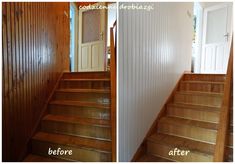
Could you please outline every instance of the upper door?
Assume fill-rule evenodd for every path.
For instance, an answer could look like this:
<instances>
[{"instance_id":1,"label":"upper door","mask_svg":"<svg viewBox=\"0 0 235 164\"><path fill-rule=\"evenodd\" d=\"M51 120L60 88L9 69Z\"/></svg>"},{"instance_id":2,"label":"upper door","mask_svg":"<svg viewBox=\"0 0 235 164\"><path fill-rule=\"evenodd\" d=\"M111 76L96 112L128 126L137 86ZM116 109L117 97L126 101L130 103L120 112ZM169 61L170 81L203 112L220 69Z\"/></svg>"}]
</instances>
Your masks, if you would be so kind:
<instances>
[{"instance_id":1,"label":"upper door","mask_svg":"<svg viewBox=\"0 0 235 164\"><path fill-rule=\"evenodd\" d=\"M231 20L232 22L231 15L231 10L232 8L230 4L225 3L207 8L206 7L204 11L203 24L203 38L202 47L201 68L201 73L226 73L227 63L228 63L229 49L229 42L231 38L231 24L232 26Z\"/></svg>"},{"instance_id":2,"label":"upper door","mask_svg":"<svg viewBox=\"0 0 235 164\"><path fill-rule=\"evenodd\" d=\"M78 70L79 72L90 71L104 71L104 67L105 43L105 9L92 9L94 10L88 9L79 9L79 45L78 66ZM104 5L104 3L97 3L93 6L100 5Z\"/></svg>"}]
</instances>

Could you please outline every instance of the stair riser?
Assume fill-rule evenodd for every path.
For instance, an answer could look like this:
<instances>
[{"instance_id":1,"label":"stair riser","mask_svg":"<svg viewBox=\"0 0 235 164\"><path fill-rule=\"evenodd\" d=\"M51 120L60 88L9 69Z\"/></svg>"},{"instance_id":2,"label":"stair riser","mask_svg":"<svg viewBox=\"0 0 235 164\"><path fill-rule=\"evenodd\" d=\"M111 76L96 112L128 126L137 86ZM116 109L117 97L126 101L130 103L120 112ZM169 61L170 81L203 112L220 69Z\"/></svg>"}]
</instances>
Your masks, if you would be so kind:
<instances>
[{"instance_id":1,"label":"stair riser","mask_svg":"<svg viewBox=\"0 0 235 164\"><path fill-rule=\"evenodd\" d=\"M79 72L75 73L64 73L62 79L99 79L110 78L110 73L108 72L100 72L96 73L92 72Z\"/></svg>"},{"instance_id":2,"label":"stair riser","mask_svg":"<svg viewBox=\"0 0 235 164\"><path fill-rule=\"evenodd\" d=\"M222 84L214 84L198 83L188 83L182 82L180 85L180 90L185 91L196 91L209 92L222 93L224 90L224 85Z\"/></svg>"},{"instance_id":3,"label":"stair riser","mask_svg":"<svg viewBox=\"0 0 235 164\"><path fill-rule=\"evenodd\" d=\"M193 75L187 74L185 74L183 79L186 81L188 80L189 81L207 81L220 82L224 82L225 78L225 76L221 75L211 75L210 73L209 77L206 73L205 75L200 74L202 75L191 74Z\"/></svg>"},{"instance_id":4,"label":"stair riser","mask_svg":"<svg viewBox=\"0 0 235 164\"><path fill-rule=\"evenodd\" d=\"M211 162L213 161L213 157L209 155L205 155L200 153L197 153L190 151L187 156L170 156L169 153L170 151L175 149L176 147L167 146L167 145L158 144L151 142L148 141L147 144L148 150L147 148L148 153L159 156L164 157L171 160L185 162L185 161L190 162ZM183 149L177 148L181 150L185 150L187 149Z\"/></svg>"},{"instance_id":5,"label":"stair riser","mask_svg":"<svg viewBox=\"0 0 235 164\"><path fill-rule=\"evenodd\" d=\"M190 126L184 125L175 125L169 124L161 123L160 122L158 131L161 133L173 135L189 138L206 142L215 143L216 141L217 132L213 130L210 130L197 127Z\"/></svg>"},{"instance_id":6,"label":"stair riser","mask_svg":"<svg viewBox=\"0 0 235 164\"><path fill-rule=\"evenodd\" d=\"M59 87L60 88L67 89L71 88L69 89L109 89L110 87L110 81L61 81Z\"/></svg>"},{"instance_id":7,"label":"stair riser","mask_svg":"<svg viewBox=\"0 0 235 164\"><path fill-rule=\"evenodd\" d=\"M96 138L110 139L111 137L110 128L108 127L102 127L87 125L78 124L59 122L53 121L43 120L41 124L42 128L43 131L47 132L51 132L63 134L74 135L78 135L91 137Z\"/></svg>"},{"instance_id":8,"label":"stair riser","mask_svg":"<svg viewBox=\"0 0 235 164\"><path fill-rule=\"evenodd\" d=\"M191 109L176 107L172 107L168 106L167 109L167 115L170 116L184 118L189 119L202 121L209 122L213 122L217 123L219 120L219 113L215 112L204 111L202 110Z\"/></svg>"},{"instance_id":9,"label":"stair riser","mask_svg":"<svg viewBox=\"0 0 235 164\"><path fill-rule=\"evenodd\" d=\"M207 96L209 95L205 96L199 95L187 94L183 94L177 93L174 98L174 102L179 103L187 103L203 105L219 106L221 105L222 97L220 96Z\"/></svg>"},{"instance_id":10,"label":"stair riser","mask_svg":"<svg viewBox=\"0 0 235 164\"><path fill-rule=\"evenodd\" d=\"M93 102L101 104L110 104L110 93L84 93L78 92L80 93L61 92L55 92L55 94L53 96L53 100L65 100L78 101Z\"/></svg>"},{"instance_id":11,"label":"stair riser","mask_svg":"<svg viewBox=\"0 0 235 164\"><path fill-rule=\"evenodd\" d=\"M89 107L85 107L62 105L49 105L49 112L50 114L61 115L65 115L76 116L88 118L106 119L108 120L110 118L109 109L95 108Z\"/></svg>"},{"instance_id":12,"label":"stair riser","mask_svg":"<svg viewBox=\"0 0 235 164\"><path fill-rule=\"evenodd\" d=\"M75 161L90 162L109 161L111 161L111 153L100 152L86 149L73 147L51 143L35 140L33 140L32 143L32 151L35 155L36 154L45 156L50 157L50 156L64 159L69 160ZM61 148L63 150L72 150L72 155L62 155L60 156L48 155L48 149L51 148L52 150L56 150L59 148Z\"/></svg>"}]
</instances>

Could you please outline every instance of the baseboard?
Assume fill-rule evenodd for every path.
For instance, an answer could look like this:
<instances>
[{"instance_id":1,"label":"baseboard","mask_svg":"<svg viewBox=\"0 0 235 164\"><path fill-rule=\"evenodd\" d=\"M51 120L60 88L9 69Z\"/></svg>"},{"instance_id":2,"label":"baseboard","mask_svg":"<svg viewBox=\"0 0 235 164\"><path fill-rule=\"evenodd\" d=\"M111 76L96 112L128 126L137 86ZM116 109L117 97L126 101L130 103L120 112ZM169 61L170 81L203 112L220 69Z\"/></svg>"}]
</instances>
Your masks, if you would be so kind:
<instances>
[{"instance_id":1,"label":"baseboard","mask_svg":"<svg viewBox=\"0 0 235 164\"><path fill-rule=\"evenodd\" d=\"M155 120L150 128L147 133L143 141L137 150L132 159L131 162L133 162L137 161L140 157L146 153L147 149L147 142L146 142L148 137L152 135L153 133L157 131L158 125L159 120L166 115L166 104L167 104L172 101L173 101L173 97L176 91L178 90L181 79L182 80L185 73L189 71L185 71L180 77L177 82L174 88L171 93L168 97L160 111L157 116Z\"/></svg>"}]
</instances>

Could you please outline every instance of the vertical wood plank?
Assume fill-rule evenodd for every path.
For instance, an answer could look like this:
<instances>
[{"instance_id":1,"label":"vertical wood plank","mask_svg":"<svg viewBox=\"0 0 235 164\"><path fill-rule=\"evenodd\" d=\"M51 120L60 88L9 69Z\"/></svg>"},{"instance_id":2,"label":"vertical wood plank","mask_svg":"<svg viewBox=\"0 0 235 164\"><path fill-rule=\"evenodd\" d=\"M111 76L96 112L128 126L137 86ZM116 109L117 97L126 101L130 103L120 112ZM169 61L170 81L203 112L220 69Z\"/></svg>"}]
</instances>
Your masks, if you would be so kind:
<instances>
[{"instance_id":1,"label":"vertical wood plank","mask_svg":"<svg viewBox=\"0 0 235 164\"><path fill-rule=\"evenodd\" d=\"M8 155L9 149L9 138L6 136L9 136L9 130L7 127L7 126L9 123L9 118L7 114L7 111L9 111L9 84L8 61L8 43L7 30L8 32L7 25L7 13L9 9L6 3L3 3L2 6L2 11L3 15L2 20L2 28L3 46L3 68L3 82L2 80L3 88L3 92L2 96L4 97L3 106L3 113L1 113L5 116L7 116L3 121L3 133L7 134L5 135L3 135L3 140L7 141L5 142L3 142L3 149L7 151L3 151L3 160L5 160L9 158L9 153Z\"/></svg>"},{"instance_id":2,"label":"vertical wood plank","mask_svg":"<svg viewBox=\"0 0 235 164\"><path fill-rule=\"evenodd\" d=\"M40 2L35 3L29 2L4 2L2 11L3 19L2 27L3 33L2 38L3 52L2 50L3 67L2 71L3 75L3 93L2 91L3 99L3 161L18 161L21 159L25 152L24 150L33 134L35 128L42 112L42 108L54 86L59 74L66 68L64 61L66 54L69 58L69 46L64 39L69 37L69 24L69 20L65 21L64 10L68 13L68 3L62 3L48 2L50 3Z\"/></svg>"}]
</instances>

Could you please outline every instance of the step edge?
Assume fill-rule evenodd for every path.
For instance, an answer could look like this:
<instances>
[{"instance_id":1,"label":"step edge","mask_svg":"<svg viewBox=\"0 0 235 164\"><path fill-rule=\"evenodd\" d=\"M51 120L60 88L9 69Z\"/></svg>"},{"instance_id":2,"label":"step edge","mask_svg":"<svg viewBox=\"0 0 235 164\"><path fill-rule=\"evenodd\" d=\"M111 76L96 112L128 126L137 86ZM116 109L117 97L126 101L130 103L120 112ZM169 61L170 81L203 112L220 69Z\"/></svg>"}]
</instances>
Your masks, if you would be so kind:
<instances>
[{"instance_id":1,"label":"step edge","mask_svg":"<svg viewBox=\"0 0 235 164\"><path fill-rule=\"evenodd\" d=\"M213 112L213 114L217 114L220 115L220 110L218 109L212 110L214 109L204 109L197 107L193 108L195 107L179 106L181 105L177 106L179 105L170 105L168 106L167 104L167 110L187 110L185 111L190 110L192 110L194 112L204 112L212 114Z\"/></svg>"},{"instance_id":2,"label":"step edge","mask_svg":"<svg viewBox=\"0 0 235 164\"><path fill-rule=\"evenodd\" d=\"M57 140L50 141L46 139L40 138L38 138L34 136L33 138L32 136L32 142L35 141L37 141L51 144L55 144L71 147L76 148L80 148L88 150L96 151L98 152L111 153L111 149L110 151L106 150L104 150L96 148L89 147L88 145L83 145L69 144L65 144L60 142L56 142ZM101 141L103 140L99 140L99 138L96 138L96 140ZM111 142L111 141L106 141L109 142L110 142L109 144L111 145ZM90 139L87 137L86 137L86 138Z\"/></svg>"},{"instance_id":3,"label":"step edge","mask_svg":"<svg viewBox=\"0 0 235 164\"><path fill-rule=\"evenodd\" d=\"M193 91L176 91L176 94L193 95L205 95L212 96L221 97L225 94L221 93L209 92Z\"/></svg>"},{"instance_id":4,"label":"step edge","mask_svg":"<svg viewBox=\"0 0 235 164\"><path fill-rule=\"evenodd\" d=\"M112 80L109 78L93 78L95 79L91 78L85 78L87 79L83 78L85 79L81 78L79 79L73 78L63 78L59 81L61 82L66 81L107 81L107 82Z\"/></svg>"},{"instance_id":5,"label":"step edge","mask_svg":"<svg viewBox=\"0 0 235 164\"><path fill-rule=\"evenodd\" d=\"M218 111L222 108L218 106L207 105L201 104L188 103L178 102L170 102L172 103L168 103L167 106L169 105L170 106L175 106L186 107L184 108L188 107L191 108L189 107L196 108L209 108L207 109L212 108L217 108L215 110L219 112L221 111Z\"/></svg>"},{"instance_id":6,"label":"step edge","mask_svg":"<svg viewBox=\"0 0 235 164\"><path fill-rule=\"evenodd\" d=\"M178 122L175 124L179 124L185 126L190 126L197 127L203 129L207 129L208 130L217 132L219 130L215 129L207 128L199 126L192 125L184 124ZM163 119L163 122L161 118L159 121L159 124L163 123L166 124L171 124L173 123L165 122ZM202 122L207 123L209 122L202 121L198 121L196 122ZM197 120L187 119L185 120L190 120L195 121ZM170 116L170 118L176 118L178 117L174 117ZM167 118L169 118L168 116ZM181 117L180 119L182 119Z\"/></svg>"},{"instance_id":7,"label":"step edge","mask_svg":"<svg viewBox=\"0 0 235 164\"><path fill-rule=\"evenodd\" d=\"M148 142L153 142L151 143L163 145L170 147L176 147L176 145L172 145L171 143L171 145L163 143L164 142L158 142L153 139L151 139L151 136L148 138L147 139ZM188 138L180 136L174 135L170 135L174 137L179 137L184 139L191 140L197 142L201 142L207 144L211 144L213 143L204 142L199 140L191 139L193 138ZM213 156L213 152L211 153L198 150L189 150L195 153L205 154L208 155ZM184 148L188 148L185 146L181 146L181 147L180 149ZM165 133L160 133L163 134ZM171 134L166 134L169 135Z\"/></svg>"},{"instance_id":8,"label":"step edge","mask_svg":"<svg viewBox=\"0 0 235 164\"><path fill-rule=\"evenodd\" d=\"M162 157L162 156L150 153L147 153L153 156L158 157L164 159L169 160L169 162L178 162L176 160L170 159L166 157Z\"/></svg>"},{"instance_id":9,"label":"step edge","mask_svg":"<svg viewBox=\"0 0 235 164\"><path fill-rule=\"evenodd\" d=\"M202 120L198 119L193 119L188 117L182 116L182 117L175 115L171 115L167 114L167 116L181 119L186 119L194 121L202 122L209 123L219 124L219 121L215 122L211 121L207 121L200 119Z\"/></svg>"},{"instance_id":10,"label":"step edge","mask_svg":"<svg viewBox=\"0 0 235 164\"><path fill-rule=\"evenodd\" d=\"M193 83L204 84L202 83L206 84L210 83L208 84L215 84L224 85L225 83L226 82L214 81L206 81L194 80L196 81L192 80L182 80L181 83Z\"/></svg>"},{"instance_id":11,"label":"step edge","mask_svg":"<svg viewBox=\"0 0 235 164\"><path fill-rule=\"evenodd\" d=\"M110 93L112 91L109 89L74 89L68 88L70 89L65 88L67 89L61 89L59 88L55 90L55 92L68 93L98 93L102 94L106 93Z\"/></svg>"},{"instance_id":12,"label":"step edge","mask_svg":"<svg viewBox=\"0 0 235 164\"><path fill-rule=\"evenodd\" d=\"M93 151L101 153L111 154L111 151L107 151L99 149L97 149L89 147L78 145L70 145L58 143L54 143L49 141L45 141L34 139L32 139L32 143L34 141L44 142L45 143L52 144L61 145L74 148L77 149L82 149L86 150Z\"/></svg>"},{"instance_id":13,"label":"step edge","mask_svg":"<svg viewBox=\"0 0 235 164\"><path fill-rule=\"evenodd\" d=\"M62 101L54 100L50 102L49 101L49 105L59 105L72 106L76 106L80 107L78 106L90 107L94 107L98 108L109 109L111 108L110 105L103 105L98 103L94 103L86 104L85 103L89 103L90 102L78 101L68 101L64 100ZM69 104L69 102L72 103L76 102L80 103L84 103L84 104ZM66 102L68 103L63 103Z\"/></svg>"},{"instance_id":14,"label":"step edge","mask_svg":"<svg viewBox=\"0 0 235 164\"><path fill-rule=\"evenodd\" d=\"M48 157L51 157L53 160L53 158L58 159L65 160L63 161L57 161L60 162L69 162L74 160L64 159L55 157L57 156L47 156L41 154L39 155L40 154L35 154L31 152L28 154L27 155L24 160L29 156L31 155L38 156L43 158L47 158L51 159ZM40 161L22 161L25 162L42 162ZM53 161L48 161L51 162L55 162Z\"/></svg>"},{"instance_id":15,"label":"step edge","mask_svg":"<svg viewBox=\"0 0 235 164\"><path fill-rule=\"evenodd\" d=\"M44 121L61 122L66 123L77 124L88 125L98 127L102 127L111 128L110 121L108 124L104 124L90 123L83 123L79 122L79 120L84 119L88 119L86 118L82 118L74 117L77 119L76 122L71 121L67 120L54 120L50 118L47 118L48 115L47 115L42 119L42 123ZM100 119L96 119L98 120L102 120L106 121L108 120ZM68 117L72 117L70 116L65 116ZM55 116L57 115L52 115Z\"/></svg>"}]
</instances>

